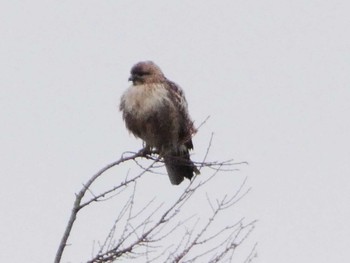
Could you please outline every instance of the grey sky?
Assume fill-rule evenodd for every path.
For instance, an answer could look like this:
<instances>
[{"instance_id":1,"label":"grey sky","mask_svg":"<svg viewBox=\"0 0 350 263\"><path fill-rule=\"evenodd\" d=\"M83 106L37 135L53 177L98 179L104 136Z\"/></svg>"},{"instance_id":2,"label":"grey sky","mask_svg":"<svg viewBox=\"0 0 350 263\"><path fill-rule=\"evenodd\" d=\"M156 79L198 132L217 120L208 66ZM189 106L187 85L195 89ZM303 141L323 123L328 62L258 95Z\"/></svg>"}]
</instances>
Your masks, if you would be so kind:
<instances>
[{"instance_id":1,"label":"grey sky","mask_svg":"<svg viewBox=\"0 0 350 263\"><path fill-rule=\"evenodd\" d=\"M49 262L54 256L72 205L74 194L91 175L104 165L118 158L123 151L140 149L141 142L128 135L117 108L121 94L129 85L127 81L131 66L140 60L151 59L161 67L168 78L178 83L185 91L192 117L198 124L210 115L210 119L194 139L195 148L194 159L203 157L211 132L215 133L214 144L210 155L212 159L234 158L238 161L248 161L251 165L242 167L241 172L223 176L222 182L212 186L212 191L227 185L227 192L246 176L254 191L239 206L240 214L260 221L252 239L258 242L259 262L344 262L348 256L347 249L350 241L349 212L350 100L350 68L349 3L345 1L272 1L159 1L65 1L13 1L0 2L0 70L1 136L0 219L0 262ZM149 181L143 180L147 190L156 182L160 198L175 193L166 176L149 175ZM89 229L81 220L82 227L76 229L74 242L82 242L78 230ZM84 245L89 246L90 240L84 240Z\"/></svg>"}]
</instances>

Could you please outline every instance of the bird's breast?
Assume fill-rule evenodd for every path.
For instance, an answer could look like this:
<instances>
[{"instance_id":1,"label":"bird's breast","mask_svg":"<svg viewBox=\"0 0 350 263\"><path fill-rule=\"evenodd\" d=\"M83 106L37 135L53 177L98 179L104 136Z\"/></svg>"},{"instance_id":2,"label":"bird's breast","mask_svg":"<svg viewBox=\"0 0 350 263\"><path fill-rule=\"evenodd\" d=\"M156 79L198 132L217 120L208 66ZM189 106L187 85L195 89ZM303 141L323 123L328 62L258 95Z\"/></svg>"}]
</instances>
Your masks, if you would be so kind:
<instances>
[{"instance_id":1,"label":"bird's breast","mask_svg":"<svg viewBox=\"0 0 350 263\"><path fill-rule=\"evenodd\" d=\"M156 112L169 102L168 92L166 88L161 84L146 84L144 85L133 85L128 88L122 97L122 103L124 106L123 110L127 113L131 114L135 118L147 118L151 114Z\"/></svg>"}]
</instances>

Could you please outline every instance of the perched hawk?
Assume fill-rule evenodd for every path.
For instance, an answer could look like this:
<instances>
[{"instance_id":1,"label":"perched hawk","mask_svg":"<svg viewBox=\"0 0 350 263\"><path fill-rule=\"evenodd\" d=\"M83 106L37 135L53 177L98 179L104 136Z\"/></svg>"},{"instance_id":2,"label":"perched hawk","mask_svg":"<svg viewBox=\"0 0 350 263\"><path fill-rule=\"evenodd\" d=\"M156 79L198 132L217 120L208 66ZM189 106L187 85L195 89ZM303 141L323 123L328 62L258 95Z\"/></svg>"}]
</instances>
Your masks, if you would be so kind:
<instances>
[{"instance_id":1,"label":"perched hawk","mask_svg":"<svg viewBox=\"0 0 350 263\"><path fill-rule=\"evenodd\" d=\"M133 66L131 70L131 75L129 79L133 83L125 92L121 98L120 108L128 130L141 139L146 143L146 149L155 149L163 157L165 164L171 183L177 185L181 183L185 177L189 179L193 177L194 173L198 174L199 171L190 159L189 150L193 148L191 137L196 131L188 113L187 103L182 90L178 85L166 78L159 67L151 61L140 62Z\"/></svg>"}]
</instances>

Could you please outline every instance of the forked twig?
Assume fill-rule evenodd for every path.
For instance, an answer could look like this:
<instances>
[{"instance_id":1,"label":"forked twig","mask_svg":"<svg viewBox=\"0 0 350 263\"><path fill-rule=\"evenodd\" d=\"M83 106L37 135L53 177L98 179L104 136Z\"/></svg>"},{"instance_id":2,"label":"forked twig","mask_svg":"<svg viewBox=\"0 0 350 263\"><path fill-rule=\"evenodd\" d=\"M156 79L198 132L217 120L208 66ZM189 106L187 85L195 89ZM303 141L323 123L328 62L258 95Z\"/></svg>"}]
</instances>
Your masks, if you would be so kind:
<instances>
[{"instance_id":1,"label":"forked twig","mask_svg":"<svg viewBox=\"0 0 350 263\"><path fill-rule=\"evenodd\" d=\"M245 162L238 163L231 160L221 162L215 161L207 161L213 138L212 134L204 157L202 162L194 162L200 169L209 168L213 170L211 176L198 180L195 175L188 185L174 202L164 210L163 203L154 207L153 199L146 204L141 210L135 212L134 203L136 192L136 181L147 172L159 173L155 171L164 161L157 151L143 149L138 152L125 152L120 159L107 165L92 176L76 195L70 217L57 251L54 263L60 263L66 245L79 211L93 203L107 200L119 194L131 184L134 185L133 192L120 211L104 241L100 244L97 254L93 255L89 263L107 263L123 257L137 258L146 255L147 262L152 262L163 259L167 262L193 262L210 256L210 262L218 262L222 259L229 257L229 261L237 247L246 239L255 226L255 220L245 225L242 219L235 223L215 229L214 233L209 233L209 229L214 229L213 225L219 214L233 206L247 194L250 189L243 191L246 179L235 193L225 196L220 200L212 201L206 193L207 201L212 213L204 225L199 228L199 218L193 223L194 215L188 216L184 219L177 219L183 208L198 190L212 180L219 172L237 170L232 168L235 165L244 164ZM90 189L93 183L104 173L110 169L127 161L134 161L141 170L139 174L133 177L126 177L121 183L101 193L95 193ZM165 248L161 245L161 241L171 236L183 226L186 230L178 245L170 245ZM193 250L199 246L215 243L206 248L204 252L193 255ZM153 161L148 167L140 164L137 159L142 157ZM255 245L246 262L250 262L256 255ZM118 235L116 230L122 220L126 224ZM83 201L87 191L92 194L90 199ZM147 252L139 252L142 247ZM193 224L188 227L185 223ZM135 221L144 218L140 222Z\"/></svg>"}]
</instances>

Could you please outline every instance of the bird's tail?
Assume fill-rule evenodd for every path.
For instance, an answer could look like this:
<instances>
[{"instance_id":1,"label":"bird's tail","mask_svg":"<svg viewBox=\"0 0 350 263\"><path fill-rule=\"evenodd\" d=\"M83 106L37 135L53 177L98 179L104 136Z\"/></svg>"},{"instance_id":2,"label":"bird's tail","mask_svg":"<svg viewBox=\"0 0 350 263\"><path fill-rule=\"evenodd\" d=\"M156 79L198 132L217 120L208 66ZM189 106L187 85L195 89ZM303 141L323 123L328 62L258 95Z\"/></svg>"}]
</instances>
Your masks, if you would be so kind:
<instances>
[{"instance_id":1,"label":"bird's tail","mask_svg":"<svg viewBox=\"0 0 350 263\"><path fill-rule=\"evenodd\" d=\"M183 144L183 146L171 151L171 152L164 155L164 160L166 169L170 180L173 185L177 185L181 183L185 178L191 179L194 174L199 174L200 172L194 164L190 159L189 150Z\"/></svg>"}]
</instances>

